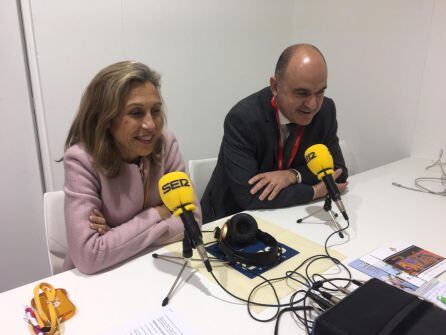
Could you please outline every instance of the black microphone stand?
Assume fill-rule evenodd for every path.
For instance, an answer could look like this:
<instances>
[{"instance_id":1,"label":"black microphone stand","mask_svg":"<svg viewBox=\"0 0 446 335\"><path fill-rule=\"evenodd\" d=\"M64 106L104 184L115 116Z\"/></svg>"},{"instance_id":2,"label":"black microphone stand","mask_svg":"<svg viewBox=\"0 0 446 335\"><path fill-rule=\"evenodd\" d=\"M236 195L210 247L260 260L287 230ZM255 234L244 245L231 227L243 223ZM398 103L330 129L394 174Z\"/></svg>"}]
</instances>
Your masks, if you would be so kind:
<instances>
[{"instance_id":1,"label":"black microphone stand","mask_svg":"<svg viewBox=\"0 0 446 335\"><path fill-rule=\"evenodd\" d=\"M152 254L153 258L168 259L179 259L177 258L183 259L183 263L179 272L173 284L166 297L163 299L162 304L163 307L167 305L169 302L170 297L183 273L193 255L192 246L191 241L186 231L185 230L184 237L182 243L183 246L182 257L170 256L164 255Z\"/></svg>"},{"instance_id":2,"label":"black microphone stand","mask_svg":"<svg viewBox=\"0 0 446 335\"><path fill-rule=\"evenodd\" d=\"M325 198L325 201L323 207L311 213L304 217L297 220L297 223L303 223L304 220L312 216L316 216L316 214L322 211L326 212L330 215L331 219L332 220L327 220L332 222L339 232L339 234L338 232L340 238L344 238L344 236L341 230L342 230L341 226L339 224L336 220L337 216L339 215L332 210L332 200L328 193Z\"/></svg>"},{"instance_id":3,"label":"black microphone stand","mask_svg":"<svg viewBox=\"0 0 446 335\"><path fill-rule=\"evenodd\" d=\"M183 210L180 216L184 226L184 235L182 243L183 250L182 251L182 257L166 255L160 255L154 252L152 255L153 258L168 259L179 259L183 260L183 263L179 273L176 278L172 286L167 295L162 302L162 307L166 306L169 302L170 297L183 273L185 269L189 264L191 259L192 261L193 249L197 250L201 256L206 253L203 245L202 236L201 232L198 225L195 220L192 213L188 211L182 206ZM209 261L206 255L206 260L202 259L208 271L209 272L213 271Z\"/></svg>"}]
</instances>

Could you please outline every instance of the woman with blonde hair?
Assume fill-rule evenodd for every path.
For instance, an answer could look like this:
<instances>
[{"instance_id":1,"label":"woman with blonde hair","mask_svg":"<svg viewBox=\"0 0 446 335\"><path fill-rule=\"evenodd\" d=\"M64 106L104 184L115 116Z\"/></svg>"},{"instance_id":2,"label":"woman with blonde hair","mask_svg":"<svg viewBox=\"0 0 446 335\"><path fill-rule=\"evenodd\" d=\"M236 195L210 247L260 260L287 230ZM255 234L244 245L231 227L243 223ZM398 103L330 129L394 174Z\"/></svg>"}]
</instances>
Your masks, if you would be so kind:
<instances>
[{"instance_id":1,"label":"woman with blonde hair","mask_svg":"<svg viewBox=\"0 0 446 335\"><path fill-rule=\"evenodd\" d=\"M68 245L68 254L64 263L64 269L76 267L83 273L91 274L114 265L125 260L150 246L159 245L181 239L183 235L183 225L179 219L172 216L168 209L162 204L157 185L159 180L164 174L174 171L184 171L185 167L176 138L171 132L163 130L165 119L160 91L160 76L142 63L127 61L123 61L106 67L95 76L83 94L78 112L71 126L65 145L64 163L65 173L65 217ZM198 222L201 222L201 211L197 210L195 214Z\"/></svg>"}]
</instances>

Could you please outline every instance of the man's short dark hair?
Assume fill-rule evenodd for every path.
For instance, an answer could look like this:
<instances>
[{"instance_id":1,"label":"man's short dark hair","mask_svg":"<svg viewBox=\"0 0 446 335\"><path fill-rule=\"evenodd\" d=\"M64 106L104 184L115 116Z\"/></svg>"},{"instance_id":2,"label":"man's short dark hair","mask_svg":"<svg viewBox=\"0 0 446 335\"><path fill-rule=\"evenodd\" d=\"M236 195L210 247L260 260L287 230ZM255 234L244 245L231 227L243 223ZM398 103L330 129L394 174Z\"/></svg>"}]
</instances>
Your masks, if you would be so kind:
<instances>
[{"instance_id":1,"label":"man's short dark hair","mask_svg":"<svg viewBox=\"0 0 446 335\"><path fill-rule=\"evenodd\" d=\"M326 64L325 58L319 49L313 45L309 44L296 44L288 47L282 52L277 62L275 70L275 75L276 79L284 78L283 77L283 76L292 57L300 48L305 47L310 47L312 48L320 54Z\"/></svg>"}]
</instances>

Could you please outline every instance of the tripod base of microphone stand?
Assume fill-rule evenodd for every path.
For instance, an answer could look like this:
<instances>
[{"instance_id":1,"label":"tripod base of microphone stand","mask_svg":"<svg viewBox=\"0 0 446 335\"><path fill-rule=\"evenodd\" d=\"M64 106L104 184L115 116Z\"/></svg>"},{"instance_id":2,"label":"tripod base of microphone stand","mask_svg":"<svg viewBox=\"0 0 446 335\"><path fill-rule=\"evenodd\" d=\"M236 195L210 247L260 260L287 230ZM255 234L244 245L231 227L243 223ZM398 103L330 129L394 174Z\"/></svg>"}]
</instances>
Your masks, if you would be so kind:
<instances>
[{"instance_id":1,"label":"tripod base of microphone stand","mask_svg":"<svg viewBox=\"0 0 446 335\"><path fill-rule=\"evenodd\" d=\"M181 268L169 292L165 298L163 299L162 304L163 307L167 305L168 304L173 292L177 286L178 282L187 266L190 265L191 260L192 261L197 261L201 262L202 260L198 258L187 258L180 256L167 255L163 255L155 253L153 253L152 256L153 258L168 261L170 261L178 265L181 265ZM227 263L226 261L222 261L217 259L212 261ZM176 261L182 261L182 263L174 262Z\"/></svg>"},{"instance_id":2,"label":"tripod base of microphone stand","mask_svg":"<svg viewBox=\"0 0 446 335\"><path fill-rule=\"evenodd\" d=\"M180 260L184 261L185 258L181 256L164 255L155 253L154 254L153 252L152 257L158 259L163 259Z\"/></svg>"},{"instance_id":3,"label":"tripod base of microphone stand","mask_svg":"<svg viewBox=\"0 0 446 335\"><path fill-rule=\"evenodd\" d=\"M185 269L188 265L189 264L189 260L190 259L181 257L173 256L165 256L156 254L152 254L153 258L162 259L182 259L183 263L179 273L178 274L173 284L166 297L163 299L162 304L163 307L167 305L169 302L170 298L180 279Z\"/></svg>"},{"instance_id":4,"label":"tripod base of microphone stand","mask_svg":"<svg viewBox=\"0 0 446 335\"><path fill-rule=\"evenodd\" d=\"M332 202L329 196L327 195L325 199L325 203L324 203L323 207L311 213L304 217L297 220L296 222L299 223L303 223L304 220L312 216L316 216L316 214L322 211L324 211L329 214L331 219L327 221L331 221L337 229L338 230L342 229L336 219L339 215L333 211L332 208L331 204ZM340 238L344 238L344 234L340 230L338 234Z\"/></svg>"}]
</instances>

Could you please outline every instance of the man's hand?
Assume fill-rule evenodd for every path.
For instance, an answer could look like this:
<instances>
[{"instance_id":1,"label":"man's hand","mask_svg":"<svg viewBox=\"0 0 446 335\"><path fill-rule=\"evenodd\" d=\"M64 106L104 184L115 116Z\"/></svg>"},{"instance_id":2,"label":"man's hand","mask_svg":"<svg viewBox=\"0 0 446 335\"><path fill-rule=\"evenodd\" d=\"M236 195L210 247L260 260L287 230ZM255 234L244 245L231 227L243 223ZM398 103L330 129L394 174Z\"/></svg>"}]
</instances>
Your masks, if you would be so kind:
<instances>
[{"instance_id":1,"label":"man's hand","mask_svg":"<svg viewBox=\"0 0 446 335\"><path fill-rule=\"evenodd\" d=\"M107 225L106 220L104 216L99 210L95 209L94 208L90 215L89 219L91 223L90 228L98 232L100 234L98 235L103 235L108 232L111 228Z\"/></svg>"},{"instance_id":2,"label":"man's hand","mask_svg":"<svg viewBox=\"0 0 446 335\"><path fill-rule=\"evenodd\" d=\"M171 213L168 208L164 205L158 205L160 206L156 206L155 208L158 212L163 221L171 217L172 214Z\"/></svg>"},{"instance_id":3,"label":"man's hand","mask_svg":"<svg viewBox=\"0 0 446 335\"><path fill-rule=\"evenodd\" d=\"M327 194L327 190L325 185L323 181L322 181L317 184L313 186L314 191L314 195L313 200L318 199L323 197ZM348 184L348 182L344 182L346 183L337 183L338 188L341 193L345 190ZM342 169L338 169L334 172L334 176L333 176L335 180L342 174Z\"/></svg>"},{"instance_id":4,"label":"man's hand","mask_svg":"<svg viewBox=\"0 0 446 335\"><path fill-rule=\"evenodd\" d=\"M250 193L253 195L262 189L263 190L258 199L262 201L267 198L269 201L273 200L279 193L283 189L287 187L292 184L296 183L296 177L295 173L289 170L279 170L258 174L251 178L248 183L255 186L251 188Z\"/></svg>"}]
</instances>

